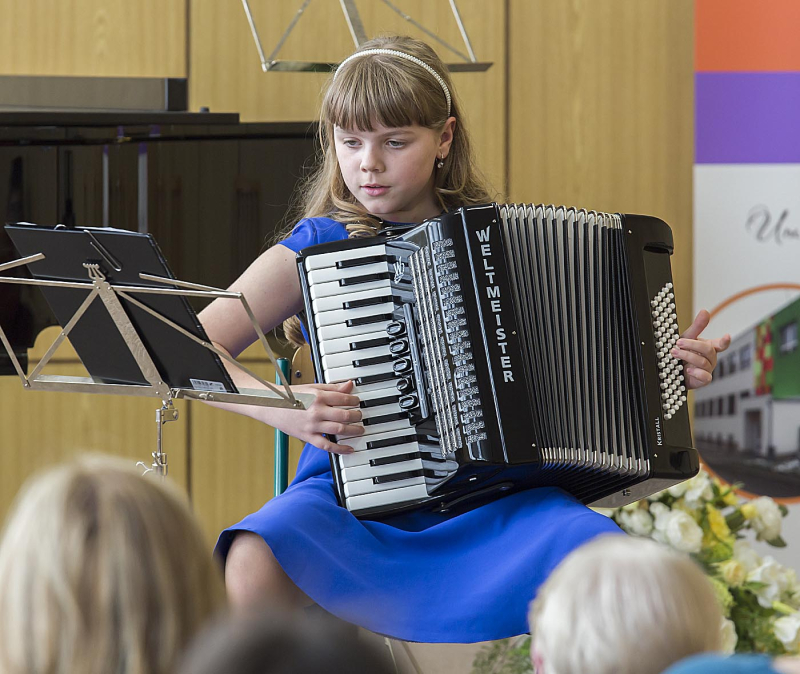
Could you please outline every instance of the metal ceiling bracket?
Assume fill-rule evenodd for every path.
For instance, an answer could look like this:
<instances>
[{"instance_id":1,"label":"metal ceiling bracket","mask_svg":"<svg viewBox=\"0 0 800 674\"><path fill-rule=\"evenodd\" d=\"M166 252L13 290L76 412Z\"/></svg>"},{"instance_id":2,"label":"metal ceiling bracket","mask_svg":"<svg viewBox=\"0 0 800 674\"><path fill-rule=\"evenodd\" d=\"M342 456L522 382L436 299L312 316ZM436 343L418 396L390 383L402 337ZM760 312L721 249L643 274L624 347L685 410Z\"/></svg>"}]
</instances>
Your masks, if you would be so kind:
<instances>
[{"instance_id":1,"label":"metal ceiling bracket","mask_svg":"<svg viewBox=\"0 0 800 674\"><path fill-rule=\"evenodd\" d=\"M263 71L318 72L331 72L339 65L335 62L315 61L278 60L277 56L289 36L310 4L311 0L304 0L275 47L268 57L265 56L248 0L241 0L249 24L252 36L257 48L261 65ZM407 21L431 38L461 58L459 62L446 64L450 72L482 72L490 68L493 62L479 62L476 57L455 0L449 0L450 7L462 37L468 56L460 51L405 13L390 0L382 0L385 4ZM368 39L354 0L339 0L340 5L350 34L357 50Z\"/></svg>"}]
</instances>

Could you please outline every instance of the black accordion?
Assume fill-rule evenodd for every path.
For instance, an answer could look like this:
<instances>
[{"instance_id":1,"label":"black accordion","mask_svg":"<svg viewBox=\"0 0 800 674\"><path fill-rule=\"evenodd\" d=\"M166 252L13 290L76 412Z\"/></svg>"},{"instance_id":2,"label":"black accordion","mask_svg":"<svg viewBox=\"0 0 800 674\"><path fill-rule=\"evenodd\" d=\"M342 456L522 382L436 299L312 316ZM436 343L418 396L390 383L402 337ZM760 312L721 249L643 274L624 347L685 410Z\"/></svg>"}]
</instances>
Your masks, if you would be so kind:
<instances>
[{"instance_id":1,"label":"black accordion","mask_svg":"<svg viewBox=\"0 0 800 674\"><path fill-rule=\"evenodd\" d=\"M699 457L692 444L682 363L669 354L679 336L671 278L672 230L660 219L549 206L491 204L458 209L403 231L318 245L299 251L297 259L305 305L305 320L318 381L329 383L353 380L362 410L365 435L335 440L355 447L353 454L330 456L340 504L358 516L376 517L412 507L449 511L465 509L521 489L557 485L590 506L622 506L696 475Z\"/></svg>"}]
</instances>

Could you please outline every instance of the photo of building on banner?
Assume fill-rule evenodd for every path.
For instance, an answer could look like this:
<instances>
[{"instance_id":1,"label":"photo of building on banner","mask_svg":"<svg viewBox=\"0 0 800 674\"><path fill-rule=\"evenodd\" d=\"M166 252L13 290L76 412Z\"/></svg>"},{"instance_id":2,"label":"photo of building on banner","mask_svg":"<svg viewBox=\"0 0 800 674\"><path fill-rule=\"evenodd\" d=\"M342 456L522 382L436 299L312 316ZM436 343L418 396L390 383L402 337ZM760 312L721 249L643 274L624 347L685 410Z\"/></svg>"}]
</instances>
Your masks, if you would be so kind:
<instances>
[{"instance_id":1,"label":"photo of building on banner","mask_svg":"<svg viewBox=\"0 0 800 674\"><path fill-rule=\"evenodd\" d=\"M800 205L800 126L797 122L800 105L800 41L775 39L776 34L792 24L795 34L800 28L800 12L781 1L766 13L763 6L698 0L696 7L694 266L695 309L706 308L713 314L709 332L732 335L731 347L721 355L711 384L695 393L694 436L703 461L721 478L731 483L743 483L747 492L775 497L789 502L800 501Z\"/></svg>"}]
</instances>

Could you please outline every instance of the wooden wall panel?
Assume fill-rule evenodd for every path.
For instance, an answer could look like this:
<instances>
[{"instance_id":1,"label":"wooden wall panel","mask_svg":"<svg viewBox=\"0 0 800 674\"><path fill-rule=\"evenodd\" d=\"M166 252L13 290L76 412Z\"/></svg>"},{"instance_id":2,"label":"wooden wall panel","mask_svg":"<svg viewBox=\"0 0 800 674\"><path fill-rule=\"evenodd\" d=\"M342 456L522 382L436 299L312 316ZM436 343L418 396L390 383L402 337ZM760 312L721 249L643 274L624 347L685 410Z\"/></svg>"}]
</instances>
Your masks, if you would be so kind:
<instances>
[{"instance_id":1,"label":"wooden wall panel","mask_svg":"<svg viewBox=\"0 0 800 674\"><path fill-rule=\"evenodd\" d=\"M143 460L148 466L152 463L151 452L156 450L157 432L155 413L160 404L157 399L55 392L24 391L20 379L0 376L0 516L1 522L19 488L27 478L38 470L82 453L105 453L129 459L132 465ZM185 489L187 481L187 432L186 403L180 400L176 405L179 412L179 419L164 426L163 451L167 452L170 478ZM45 373L82 377L87 376L84 367L74 359L72 350L67 346L56 353L53 363L45 369ZM53 328L40 334L33 356L41 355L57 334Z\"/></svg>"},{"instance_id":2,"label":"wooden wall panel","mask_svg":"<svg viewBox=\"0 0 800 674\"><path fill-rule=\"evenodd\" d=\"M186 77L186 4L188 0L72 0L0 0L0 74L47 75Z\"/></svg>"},{"instance_id":3,"label":"wooden wall panel","mask_svg":"<svg viewBox=\"0 0 800 674\"><path fill-rule=\"evenodd\" d=\"M510 194L513 200L573 205L600 210L656 215L672 225L676 246L673 264L682 327L691 321L693 110L693 0L636 0L538 0L510 0L510 79L509 168Z\"/></svg>"}]
</instances>

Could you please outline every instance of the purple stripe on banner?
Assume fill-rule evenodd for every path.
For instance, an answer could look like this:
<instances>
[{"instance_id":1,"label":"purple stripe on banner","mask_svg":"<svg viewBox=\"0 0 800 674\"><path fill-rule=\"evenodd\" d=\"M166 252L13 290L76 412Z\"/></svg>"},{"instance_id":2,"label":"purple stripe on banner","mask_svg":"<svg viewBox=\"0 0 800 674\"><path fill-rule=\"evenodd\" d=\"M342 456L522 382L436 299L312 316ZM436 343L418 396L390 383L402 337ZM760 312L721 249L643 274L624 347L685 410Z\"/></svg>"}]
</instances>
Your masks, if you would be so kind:
<instances>
[{"instance_id":1,"label":"purple stripe on banner","mask_svg":"<svg viewBox=\"0 0 800 674\"><path fill-rule=\"evenodd\" d=\"M800 72L725 72L703 72L695 74L695 163L800 163Z\"/></svg>"}]
</instances>

